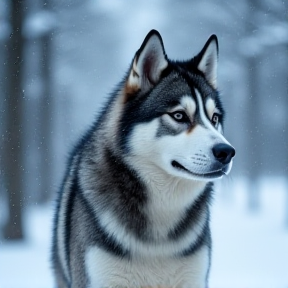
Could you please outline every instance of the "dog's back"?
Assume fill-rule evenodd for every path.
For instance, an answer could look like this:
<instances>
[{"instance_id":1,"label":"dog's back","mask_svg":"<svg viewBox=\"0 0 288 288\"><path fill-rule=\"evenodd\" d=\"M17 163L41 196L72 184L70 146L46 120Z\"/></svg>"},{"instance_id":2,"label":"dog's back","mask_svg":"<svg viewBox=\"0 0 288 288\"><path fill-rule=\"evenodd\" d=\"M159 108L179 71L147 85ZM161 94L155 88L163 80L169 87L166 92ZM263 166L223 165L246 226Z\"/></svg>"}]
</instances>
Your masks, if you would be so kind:
<instances>
[{"instance_id":1,"label":"dog's back","mask_svg":"<svg viewBox=\"0 0 288 288\"><path fill-rule=\"evenodd\" d=\"M166 56L160 34L153 29L147 36L134 58L128 73L108 102L98 120L81 140L72 153L65 178L58 198L54 229L53 252L53 264L58 287L94 287L206 287L210 263L210 250L211 244L209 224L209 206L212 189L212 180L229 173L235 151L222 134L223 111L217 90L216 74L218 46L216 36L211 36L200 53L191 60L184 62L172 62Z\"/></svg>"}]
</instances>

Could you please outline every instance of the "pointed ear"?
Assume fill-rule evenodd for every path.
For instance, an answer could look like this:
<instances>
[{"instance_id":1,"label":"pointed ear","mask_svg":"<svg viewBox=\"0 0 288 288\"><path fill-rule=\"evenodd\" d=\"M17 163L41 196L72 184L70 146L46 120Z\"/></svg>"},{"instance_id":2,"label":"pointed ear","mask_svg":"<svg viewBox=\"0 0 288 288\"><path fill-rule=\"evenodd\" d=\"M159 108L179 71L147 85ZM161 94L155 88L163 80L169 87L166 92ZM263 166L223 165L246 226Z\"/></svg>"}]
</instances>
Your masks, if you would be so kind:
<instances>
[{"instance_id":1,"label":"pointed ear","mask_svg":"<svg viewBox=\"0 0 288 288\"><path fill-rule=\"evenodd\" d=\"M198 60L197 68L204 74L208 82L216 89L217 89L217 75L218 53L218 42L217 37L216 35L212 35L207 41L202 50L197 56Z\"/></svg>"},{"instance_id":2,"label":"pointed ear","mask_svg":"<svg viewBox=\"0 0 288 288\"><path fill-rule=\"evenodd\" d=\"M167 56L166 56L161 36L157 30L151 30L146 37L143 43L140 48L136 53L132 64L130 70L126 84L126 94L132 94L140 90L143 92L147 91L155 85L160 79L162 71L168 66Z\"/></svg>"}]
</instances>

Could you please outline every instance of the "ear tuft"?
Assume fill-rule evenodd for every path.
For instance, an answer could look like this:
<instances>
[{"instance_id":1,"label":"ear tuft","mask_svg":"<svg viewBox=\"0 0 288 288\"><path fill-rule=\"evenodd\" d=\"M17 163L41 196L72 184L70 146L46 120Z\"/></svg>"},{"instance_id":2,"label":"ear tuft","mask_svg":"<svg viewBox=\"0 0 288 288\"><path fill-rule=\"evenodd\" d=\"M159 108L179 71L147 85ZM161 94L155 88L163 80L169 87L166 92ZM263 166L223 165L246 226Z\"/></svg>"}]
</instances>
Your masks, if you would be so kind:
<instances>
[{"instance_id":1,"label":"ear tuft","mask_svg":"<svg viewBox=\"0 0 288 288\"><path fill-rule=\"evenodd\" d=\"M161 36L157 30L151 30L146 37L143 42L139 50L137 51L132 64L126 84L126 93L131 94L136 92L140 90L143 92L147 91L157 84L160 79L162 71L168 66L168 63L163 43Z\"/></svg>"},{"instance_id":2,"label":"ear tuft","mask_svg":"<svg viewBox=\"0 0 288 288\"><path fill-rule=\"evenodd\" d=\"M216 89L217 89L217 75L218 53L218 42L217 37L216 35L212 35L207 41L202 50L197 56L198 62L197 68L204 74L208 82Z\"/></svg>"}]
</instances>

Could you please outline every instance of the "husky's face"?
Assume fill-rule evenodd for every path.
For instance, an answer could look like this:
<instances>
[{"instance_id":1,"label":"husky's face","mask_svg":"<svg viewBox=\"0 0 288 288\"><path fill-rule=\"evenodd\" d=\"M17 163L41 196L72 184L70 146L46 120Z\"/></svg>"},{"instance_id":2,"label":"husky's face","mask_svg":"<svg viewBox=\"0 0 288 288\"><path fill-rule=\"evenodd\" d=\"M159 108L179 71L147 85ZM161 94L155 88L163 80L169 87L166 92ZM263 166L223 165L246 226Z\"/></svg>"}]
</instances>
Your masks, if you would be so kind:
<instances>
[{"instance_id":1,"label":"husky's face","mask_svg":"<svg viewBox=\"0 0 288 288\"><path fill-rule=\"evenodd\" d=\"M224 113L216 87L217 78L216 74L218 47L216 35L210 38L198 56L187 62L172 62L166 58L161 37L156 31L151 31L147 36L135 57L126 82L125 91L124 116L121 120L121 146L129 158L138 169L151 169L151 165L156 169L164 171L170 175L193 180L209 180L219 178L230 172L235 151L228 141L224 138L222 129Z\"/></svg>"}]
</instances>

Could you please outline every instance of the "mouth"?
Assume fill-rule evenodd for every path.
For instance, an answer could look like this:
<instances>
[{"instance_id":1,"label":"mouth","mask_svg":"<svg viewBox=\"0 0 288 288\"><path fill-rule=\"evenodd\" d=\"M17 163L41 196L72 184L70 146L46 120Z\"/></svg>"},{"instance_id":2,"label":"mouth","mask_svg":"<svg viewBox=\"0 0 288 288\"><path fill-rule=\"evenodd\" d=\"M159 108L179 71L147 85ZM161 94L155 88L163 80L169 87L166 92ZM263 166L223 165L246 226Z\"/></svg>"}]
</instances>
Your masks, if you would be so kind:
<instances>
[{"instance_id":1,"label":"mouth","mask_svg":"<svg viewBox=\"0 0 288 288\"><path fill-rule=\"evenodd\" d=\"M188 173L193 176L209 179L213 179L222 177L223 175L227 175L225 169L223 170L221 169L205 173L195 173L186 168L178 162L174 160L171 163L173 167L177 169L185 172Z\"/></svg>"}]
</instances>

